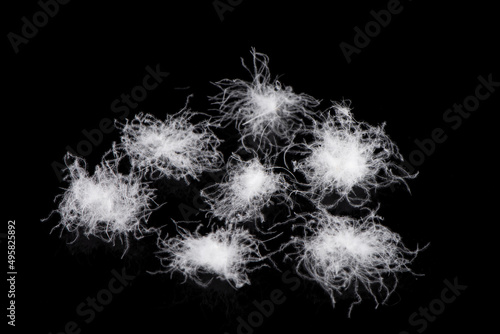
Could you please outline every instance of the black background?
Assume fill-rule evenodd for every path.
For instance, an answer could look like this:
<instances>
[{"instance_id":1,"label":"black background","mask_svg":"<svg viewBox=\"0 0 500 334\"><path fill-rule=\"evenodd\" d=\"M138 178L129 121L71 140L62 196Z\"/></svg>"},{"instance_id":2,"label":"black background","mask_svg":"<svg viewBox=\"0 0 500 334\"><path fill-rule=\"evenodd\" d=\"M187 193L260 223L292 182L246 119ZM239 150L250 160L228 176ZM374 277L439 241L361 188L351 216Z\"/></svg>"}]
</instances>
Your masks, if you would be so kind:
<instances>
[{"instance_id":1,"label":"black background","mask_svg":"<svg viewBox=\"0 0 500 334\"><path fill-rule=\"evenodd\" d=\"M254 333L363 333L367 331L379 333L417 332L408 322L409 316L440 296L445 279L467 285L467 289L426 328L425 333L443 333L470 327L479 332L494 320L489 302L495 303L496 273L495 194L491 194L498 174L496 128L499 92L492 95L455 131L443 121L444 111L474 93L480 75L499 81L498 18L492 6L474 2L402 1L403 9L348 65L338 45L343 41L353 45L354 26L362 27L372 19L369 11L385 9L388 1L339 1L331 2L244 1L220 20L211 2L118 2L114 5L75 0L61 7L59 13L15 54L7 38L3 38L6 70L3 104L3 174L5 179L3 221L17 220L17 308L16 329L44 333L62 333L67 322L75 321L83 333L128 332L163 333L237 333L238 317L246 318L255 308L250 302L268 299L272 289L282 289L287 299ZM40 223L57 205L52 201L65 185L59 182L50 164L61 161L68 145L74 148L84 137L81 130L97 128L101 119L117 117L110 107L112 101L142 82L146 65L171 73L128 117L144 110L160 118L181 109L188 94L194 94L191 107L204 112L208 105L206 97L218 92L210 83L225 78L250 79L240 63L240 57L250 60L250 47L269 55L271 71L285 84L324 101L350 99L355 117L373 124L387 123L387 131L406 159L416 147L414 140L429 138L433 128L443 128L449 138L417 168L420 176L410 182L411 195L401 188L394 192L386 188L377 195L384 224L400 234L409 248L430 243L430 247L418 257L412 268L425 276L401 275L399 287L387 304L376 309L369 298L354 309L351 318L347 317L349 296L333 310L327 295L313 284L305 282L293 293L277 271L266 269L252 274L252 285L236 291L220 282L204 290L175 276L147 274L147 270L158 270L153 237L132 243L130 252L121 260L122 248L91 241L67 245L69 239L50 232L58 217ZM114 269L137 276L89 325L75 312L78 305L107 286ZM159 194L159 200L169 202L151 216L151 225L166 225L171 217L179 218L179 203L190 205L200 183L194 183L188 190L179 190L186 198L178 202L172 193ZM36 1L9 2L3 11L6 37L9 32L20 33L23 15L29 18L40 9ZM86 158L92 167L120 135L114 130Z\"/></svg>"}]
</instances>

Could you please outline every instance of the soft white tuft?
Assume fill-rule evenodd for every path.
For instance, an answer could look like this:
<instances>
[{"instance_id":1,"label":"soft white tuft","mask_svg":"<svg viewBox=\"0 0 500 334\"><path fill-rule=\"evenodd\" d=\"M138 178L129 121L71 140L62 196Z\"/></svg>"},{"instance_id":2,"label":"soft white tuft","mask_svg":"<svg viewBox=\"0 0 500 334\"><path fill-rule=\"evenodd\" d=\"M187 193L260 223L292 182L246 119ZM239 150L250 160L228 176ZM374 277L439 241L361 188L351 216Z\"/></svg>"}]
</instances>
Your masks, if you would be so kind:
<instances>
[{"instance_id":1,"label":"soft white tuft","mask_svg":"<svg viewBox=\"0 0 500 334\"><path fill-rule=\"evenodd\" d=\"M239 288L246 284L250 284L248 274L252 271L266 265L263 261L267 259L260 253L259 247L263 244L243 228L231 226L227 228L219 228L205 235L201 235L198 230L192 233L185 229L178 227L179 236L169 239L159 240L159 257L165 270L159 271L169 273L180 272L186 279L190 279L202 286L206 286L216 277L227 282L235 288Z\"/></svg>"},{"instance_id":2,"label":"soft white tuft","mask_svg":"<svg viewBox=\"0 0 500 334\"><path fill-rule=\"evenodd\" d=\"M210 128L208 119L194 125L190 123L190 119L196 114L187 110L183 110L175 115L167 115L166 120L162 122L149 114L139 114L131 121L122 126L121 145L130 157L133 166L141 170L149 171L151 176L157 178L164 176L178 180L182 179L189 183L189 177L196 179L202 172L219 170L223 162L222 154L218 150L220 142Z\"/></svg>"},{"instance_id":3,"label":"soft white tuft","mask_svg":"<svg viewBox=\"0 0 500 334\"><path fill-rule=\"evenodd\" d=\"M306 131L314 136L314 141L309 144L299 144L305 147L309 154L306 158L300 161L294 161L294 171L300 171L305 175L309 188L306 194L319 207L324 206L324 199L334 192L341 197L328 207L332 207L345 198L352 206L361 206L370 200L370 190L386 186L396 182L401 182L405 184L404 178L412 177L395 162L403 159L396 146L385 133L384 124L380 126L371 126L366 123L355 121L347 104L334 104L333 109L334 113L328 112L326 117L320 122L315 122L311 130Z\"/></svg>"},{"instance_id":4,"label":"soft white tuft","mask_svg":"<svg viewBox=\"0 0 500 334\"><path fill-rule=\"evenodd\" d=\"M377 222L382 219L373 213L359 220L347 217L334 216L325 211L320 211L316 213L302 216L305 220L303 237L295 237L281 249L292 245L296 248L296 252L291 254L296 256L296 265L298 274L307 279L315 281L329 294L334 305L335 301L334 294L343 292L349 288L353 288L357 300L351 304L349 315L353 306L361 302L359 288L364 288L374 299L376 304L385 303L396 287L398 282L397 273L410 272L409 265L420 250L410 251L402 244L400 236Z\"/></svg>"},{"instance_id":5,"label":"soft white tuft","mask_svg":"<svg viewBox=\"0 0 500 334\"><path fill-rule=\"evenodd\" d=\"M296 132L305 127L304 121L309 118L311 113L310 109L320 103L309 95L294 93L291 87L283 86L277 79L272 80L269 71L268 64L269 60L267 56L252 49L251 53L253 57L253 69L248 69L242 59L242 63L252 76L253 80L249 82L238 79L224 79L214 84L223 91L211 99L219 108L221 114L218 119L219 124L225 126L234 120L241 135L241 143L245 146L247 137L257 143L259 150L268 151L277 145L276 140L278 139L291 142Z\"/></svg>"},{"instance_id":6,"label":"soft white tuft","mask_svg":"<svg viewBox=\"0 0 500 334\"><path fill-rule=\"evenodd\" d=\"M254 158L248 161L242 161L240 157L234 154L227 163L227 172L223 181L203 189L201 193L202 196L210 207L208 211L211 215L227 223L238 223L248 221L264 221L264 217L261 210L268 205L280 203L284 201L288 201L288 190L289 186L283 175L274 171L272 167L264 165L259 162L258 158ZM273 199L277 201L273 203Z\"/></svg>"},{"instance_id":7,"label":"soft white tuft","mask_svg":"<svg viewBox=\"0 0 500 334\"><path fill-rule=\"evenodd\" d=\"M152 211L151 207L154 202L154 190L141 180L141 175L132 173L125 175L118 172L118 165L121 158L114 148L105 155L100 165L96 167L93 175L89 175L85 160L67 153L65 159L68 174L64 178L70 184L62 196L58 209L53 212L60 214L60 222L55 228L59 226L71 232L75 232L77 238L81 231L87 237L92 235L107 242L114 242L117 238L126 244L125 253L128 248L128 240L130 233L136 238L141 238L144 232L155 231L151 228L147 229L144 225L147 221ZM106 160L106 155L113 154L113 160Z\"/></svg>"}]
</instances>

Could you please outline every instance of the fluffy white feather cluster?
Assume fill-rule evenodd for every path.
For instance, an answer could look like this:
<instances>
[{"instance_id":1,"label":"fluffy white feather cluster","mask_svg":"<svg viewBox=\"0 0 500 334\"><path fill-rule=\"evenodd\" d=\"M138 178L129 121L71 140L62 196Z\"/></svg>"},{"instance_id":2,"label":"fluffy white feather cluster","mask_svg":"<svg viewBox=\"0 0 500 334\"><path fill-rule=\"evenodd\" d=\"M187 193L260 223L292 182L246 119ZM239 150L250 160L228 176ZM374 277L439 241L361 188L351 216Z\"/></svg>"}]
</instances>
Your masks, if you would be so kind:
<instances>
[{"instance_id":1,"label":"fluffy white feather cluster","mask_svg":"<svg viewBox=\"0 0 500 334\"><path fill-rule=\"evenodd\" d=\"M334 294L343 292L352 287L357 300L350 305L349 314L353 306L362 301L358 290L361 288L368 292L374 299L377 305L385 302L397 286L398 279L396 274L404 272L411 272L409 265L420 250L411 251L402 244L400 236L378 222L382 219L372 212L360 219L330 215L326 210L301 216L304 221L302 226L304 234L299 237L295 237L283 247L292 246L297 250L289 255L294 257L298 274L305 278L318 282L330 296L335 306Z\"/></svg>"},{"instance_id":2,"label":"fluffy white feather cluster","mask_svg":"<svg viewBox=\"0 0 500 334\"><path fill-rule=\"evenodd\" d=\"M60 227L70 232L75 232L77 238L81 232L88 237L92 235L105 241L114 243L117 238L126 244L124 254L128 250L130 234L136 238L141 238L144 233L154 231L154 229L145 227L151 213L154 202L154 189L150 188L148 184L142 181L140 174L131 173L127 174L122 174L117 170L121 157L114 147L106 156L112 154L114 159L103 159L100 165L96 166L95 171L91 176L88 171L85 160L68 153L65 159L67 166L67 174L64 179L70 184L63 195L56 212L60 215L60 223L55 227Z\"/></svg>"},{"instance_id":3,"label":"fluffy white feather cluster","mask_svg":"<svg viewBox=\"0 0 500 334\"><path fill-rule=\"evenodd\" d=\"M203 189L201 193L202 196L210 207L208 211L211 216L219 219L226 223L238 223L250 221L264 221L264 217L261 210L268 205L289 201L288 192L290 187L283 175L275 171L273 167L262 164L257 157L250 160L244 161L237 155L233 154L229 160L227 166L227 172L223 181Z\"/></svg>"},{"instance_id":4,"label":"fluffy white feather cluster","mask_svg":"<svg viewBox=\"0 0 500 334\"><path fill-rule=\"evenodd\" d=\"M248 138L256 143L259 149L274 155L273 148L277 148L279 139L286 143L291 143L296 133L305 127L305 121L311 118L312 113L311 109L320 103L310 95L294 93L291 87L283 86L278 80L271 77L268 64L270 60L267 56L252 49L253 65L250 70L242 59L242 63L252 77L252 81L248 82L240 79L224 79L214 84L223 91L211 99L218 108L219 115L217 119L218 124L224 126L234 122L241 135L241 144L246 147Z\"/></svg>"},{"instance_id":5,"label":"fluffy white feather cluster","mask_svg":"<svg viewBox=\"0 0 500 334\"><path fill-rule=\"evenodd\" d=\"M146 171L154 178L166 177L178 180L182 179L189 183L189 178L198 179L202 172L211 172L219 170L223 162L223 156L218 150L220 141L210 128L210 119L193 124L189 121L196 114L185 109L175 115L167 115L164 122L149 114L140 113L131 121L121 126L122 135L121 140L121 146L131 159L132 165L142 171Z\"/></svg>"},{"instance_id":6,"label":"fluffy white feather cluster","mask_svg":"<svg viewBox=\"0 0 500 334\"><path fill-rule=\"evenodd\" d=\"M396 163L403 160L397 147L385 133L384 124L380 126L372 126L366 123L355 121L349 107L345 104L336 104L320 121L315 121L311 129L306 130L315 138L312 142L299 144L308 155L305 159L294 161L294 171L298 171L304 174L307 180L308 191L303 192L319 207L334 207L341 201L345 199L353 206L362 206L370 200L370 192L374 189L385 187L393 183L400 182L406 185L405 178L415 177L415 175L410 175ZM340 196L333 204L323 205L324 198L334 193Z\"/></svg>"},{"instance_id":7,"label":"fluffy white feather cluster","mask_svg":"<svg viewBox=\"0 0 500 334\"><path fill-rule=\"evenodd\" d=\"M179 236L159 240L159 257L164 268L163 272L172 274L177 272L183 275L185 280L190 279L202 286L206 286L216 277L227 282L235 288L239 288L246 284L250 284L248 274L253 271L266 265L264 262L266 257L262 255L259 249L262 243L247 230L240 227L229 226L220 228L203 235L197 230L193 233L186 229L179 227Z\"/></svg>"}]
</instances>

